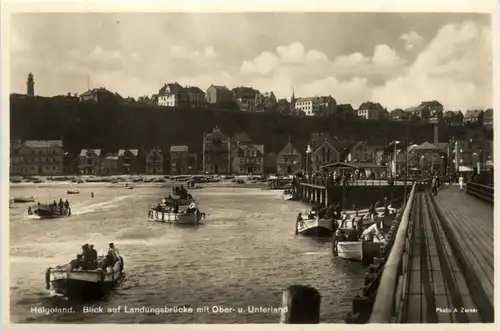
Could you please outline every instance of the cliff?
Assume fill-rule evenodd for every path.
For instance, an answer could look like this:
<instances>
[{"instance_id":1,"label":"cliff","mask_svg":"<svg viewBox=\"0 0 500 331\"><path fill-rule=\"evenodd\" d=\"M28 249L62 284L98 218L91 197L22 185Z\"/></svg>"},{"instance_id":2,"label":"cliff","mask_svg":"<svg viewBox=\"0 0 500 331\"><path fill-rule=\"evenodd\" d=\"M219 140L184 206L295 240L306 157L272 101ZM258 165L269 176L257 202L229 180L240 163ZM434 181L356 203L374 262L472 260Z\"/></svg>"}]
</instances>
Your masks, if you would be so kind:
<instances>
[{"instance_id":1,"label":"cliff","mask_svg":"<svg viewBox=\"0 0 500 331\"><path fill-rule=\"evenodd\" d=\"M277 114L261 113L251 113L217 110L171 109L151 106L86 103L81 103L71 99L57 98L45 98L11 97L10 114L11 128L10 133L11 139L63 139L66 151L75 152L83 148L101 148L105 150L115 150L119 148L140 148L147 149L157 146L167 150L170 145L187 144L192 152L201 153L203 133L211 132L216 125L228 136L244 130L256 143L265 144L265 153L272 152L277 153L287 144L290 135L293 144L304 151L311 133L325 131L341 139L352 140L368 140L371 144L383 145L392 140L403 140L406 133L414 143L433 142L433 129L431 125L417 122L401 123L386 121L369 121L358 119L345 120L332 117L316 117L310 118L285 116ZM446 141L452 136L457 137L456 129L442 125L439 133L440 141Z\"/></svg>"}]
</instances>

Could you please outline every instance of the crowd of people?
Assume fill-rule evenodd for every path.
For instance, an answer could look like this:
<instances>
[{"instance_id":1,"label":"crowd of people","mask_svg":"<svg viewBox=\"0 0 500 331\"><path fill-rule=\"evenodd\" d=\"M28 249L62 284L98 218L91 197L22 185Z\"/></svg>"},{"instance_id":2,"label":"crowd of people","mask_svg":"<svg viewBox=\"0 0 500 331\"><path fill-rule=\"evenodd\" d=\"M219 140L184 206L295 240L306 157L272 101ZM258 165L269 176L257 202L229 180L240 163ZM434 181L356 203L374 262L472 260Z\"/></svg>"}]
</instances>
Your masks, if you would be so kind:
<instances>
[{"instance_id":1,"label":"crowd of people","mask_svg":"<svg viewBox=\"0 0 500 331\"><path fill-rule=\"evenodd\" d=\"M118 250L114 245L114 243L109 243L108 251L105 256L100 258L96 250L94 249L94 245L86 243L87 244L82 245L82 252L76 255L76 258L69 263L72 270L91 270L100 269L105 270L109 267L112 267L117 261L122 260Z\"/></svg>"}]
</instances>

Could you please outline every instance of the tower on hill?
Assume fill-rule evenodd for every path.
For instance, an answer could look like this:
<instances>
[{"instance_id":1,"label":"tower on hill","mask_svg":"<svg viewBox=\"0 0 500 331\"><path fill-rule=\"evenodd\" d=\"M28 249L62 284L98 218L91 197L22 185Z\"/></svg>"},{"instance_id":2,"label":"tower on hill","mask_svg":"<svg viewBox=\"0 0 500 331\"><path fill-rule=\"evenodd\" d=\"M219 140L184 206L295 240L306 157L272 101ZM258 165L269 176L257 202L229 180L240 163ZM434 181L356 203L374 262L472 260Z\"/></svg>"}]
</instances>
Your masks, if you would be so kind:
<instances>
[{"instance_id":1,"label":"tower on hill","mask_svg":"<svg viewBox=\"0 0 500 331\"><path fill-rule=\"evenodd\" d=\"M27 95L31 97L33 97L35 95L34 92L34 78L32 73L30 72L28 76L27 85Z\"/></svg>"}]
</instances>

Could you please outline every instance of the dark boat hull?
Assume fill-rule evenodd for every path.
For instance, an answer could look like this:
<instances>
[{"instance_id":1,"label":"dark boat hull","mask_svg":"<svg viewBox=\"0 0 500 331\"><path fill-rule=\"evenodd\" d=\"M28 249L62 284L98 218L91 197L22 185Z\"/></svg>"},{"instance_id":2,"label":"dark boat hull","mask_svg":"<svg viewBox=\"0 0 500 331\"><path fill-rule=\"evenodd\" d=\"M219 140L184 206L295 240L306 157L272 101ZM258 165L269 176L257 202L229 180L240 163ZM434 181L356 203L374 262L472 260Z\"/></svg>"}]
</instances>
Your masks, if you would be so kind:
<instances>
[{"instance_id":1,"label":"dark boat hull","mask_svg":"<svg viewBox=\"0 0 500 331\"><path fill-rule=\"evenodd\" d=\"M79 280L69 279L60 279L51 281L51 286L53 290L57 293L62 295L70 299L87 300L92 300L101 299L107 295L123 278L123 273L121 276L113 281L98 282L98 283Z\"/></svg>"}]
</instances>

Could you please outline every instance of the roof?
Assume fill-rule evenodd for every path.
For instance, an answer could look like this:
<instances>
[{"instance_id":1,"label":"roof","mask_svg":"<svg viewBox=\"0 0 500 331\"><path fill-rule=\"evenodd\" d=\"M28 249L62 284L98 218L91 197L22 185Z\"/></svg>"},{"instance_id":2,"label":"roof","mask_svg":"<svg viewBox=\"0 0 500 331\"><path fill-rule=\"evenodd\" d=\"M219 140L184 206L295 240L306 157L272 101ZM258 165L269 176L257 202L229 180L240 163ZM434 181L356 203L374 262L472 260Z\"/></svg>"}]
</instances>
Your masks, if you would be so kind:
<instances>
[{"instance_id":1,"label":"roof","mask_svg":"<svg viewBox=\"0 0 500 331\"><path fill-rule=\"evenodd\" d=\"M60 140L27 140L23 142L23 146L30 148L52 148L56 147L61 148L63 147L63 142Z\"/></svg>"},{"instance_id":2,"label":"roof","mask_svg":"<svg viewBox=\"0 0 500 331\"><path fill-rule=\"evenodd\" d=\"M170 152L188 152L188 146L186 145L172 145L170 148Z\"/></svg>"},{"instance_id":3,"label":"roof","mask_svg":"<svg viewBox=\"0 0 500 331\"><path fill-rule=\"evenodd\" d=\"M199 87L194 86L190 86L183 89L185 90L185 91L189 93L205 94L206 93L202 91Z\"/></svg>"},{"instance_id":4,"label":"roof","mask_svg":"<svg viewBox=\"0 0 500 331\"><path fill-rule=\"evenodd\" d=\"M493 117L493 109L488 109L483 113L483 117Z\"/></svg>"},{"instance_id":5,"label":"roof","mask_svg":"<svg viewBox=\"0 0 500 331\"><path fill-rule=\"evenodd\" d=\"M379 103L368 102L364 102L359 106L358 110L378 109L383 109L383 106Z\"/></svg>"},{"instance_id":6,"label":"roof","mask_svg":"<svg viewBox=\"0 0 500 331\"><path fill-rule=\"evenodd\" d=\"M277 103L278 106L287 106L289 103L286 98L282 99L279 99Z\"/></svg>"},{"instance_id":7,"label":"roof","mask_svg":"<svg viewBox=\"0 0 500 331\"><path fill-rule=\"evenodd\" d=\"M226 140L229 138L225 135L224 135L218 127L215 127L212 132L208 133L205 137L205 140L219 138L222 140Z\"/></svg>"},{"instance_id":8,"label":"roof","mask_svg":"<svg viewBox=\"0 0 500 331\"><path fill-rule=\"evenodd\" d=\"M240 142L245 143L252 142L251 138L245 133L247 132L239 132L235 134L231 139L234 142Z\"/></svg>"},{"instance_id":9,"label":"roof","mask_svg":"<svg viewBox=\"0 0 500 331\"><path fill-rule=\"evenodd\" d=\"M318 147L313 149L312 155L316 154L324 145L328 145L329 146L333 149L339 154L340 154L340 151L332 144L328 141L324 141L322 144L318 145Z\"/></svg>"},{"instance_id":10,"label":"roof","mask_svg":"<svg viewBox=\"0 0 500 331\"><path fill-rule=\"evenodd\" d=\"M264 145L260 144L250 144L248 145L238 145L238 148L241 150L245 150L253 148L256 149L262 156L264 153Z\"/></svg>"},{"instance_id":11,"label":"roof","mask_svg":"<svg viewBox=\"0 0 500 331\"><path fill-rule=\"evenodd\" d=\"M348 111L352 111L354 110L351 104L338 104L337 107L338 110L342 110L342 111L346 110Z\"/></svg>"},{"instance_id":12,"label":"roof","mask_svg":"<svg viewBox=\"0 0 500 331\"><path fill-rule=\"evenodd\" d=\"M424 142L424 143L420 145L413 148L412 147L412 151L421 151L428 150L426 151L433 150L438 150L438 147L428 142Z\"/></svg>"},{"instance_id":13,"label":"roof","mask_svg":"<svg viewBox=\"0 0 500 331\"><path fill-rule=\"evenodd\" d=\"M476 118L480 116L482 112L481 110L469 110L465 113L464 117L467 118Z\"/></svg>"},{"instance_id":14,"label":"roof","mask_svg":"<svg viewBox=\"0 0 500 331\"><path fill-rule=\"evenodd\" d=\"M100 156L101 152L101 149L82 149L80 153L80 156L86 156L88 152L93 152L95 155Z\"/></svg>"},{"instance_id":15,"label":"roof","mask_svg":"<svg viewBox=\"0 0 500 331\"><path fill-rule=\"evenodd\" d=\"M300 154L296 148L295 148L291 142L288 142L285 146L279 153L280 154L295 154L295 153L299 155Z\"/></svg>"},{"instance_id":16,"label":"roof","mask_svg":"<svg viewBox=\"0 0 500 331\"><path fill-rule=\"evenodd\" d=\"M217 90L221 91L225 91L230 92L230 91L226 86L214 85L213 84L208 88L212 87L216 89Z\"/></svg>"},{"instance_id":17,"label":"roof","mask_svg":"<svg viewBox=\"0 0 500 331\"><path fill-rule=\"evenodd\" d=\"M170 83L166 84L159 90L158 95L166 95L167 93L167 87L170 91L170 93L175 94L184 92L184 88L179 84L176 82L174 83Z\"/></svg>"},{"instance_id":18,"label":"roof","mask_svg":"<svg viewBox=\"0 0 500 331\"><path fill-rule=\"evenodd\" d=\"M139 155L138 154L138 149L120 149L118 152L118 156L124 156L127 151L128 151L134 155L135 156Z\"/></svg>"},{"instance_id":19,"label":"roof","mask_svg":"<svg viewBox=\"0 0 500 331\"><path fill-rule=\"evenodd\" d=\"M250 87L246 87L240 86L242 87L237 87L232 89L232 91L234 95L236 98L240 98L243 97L244 94L252 94L252 98L254 98L256 94L259 94L260 92Z\"/></svg>"}]
</instances>

